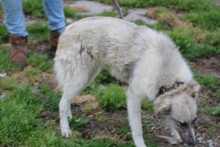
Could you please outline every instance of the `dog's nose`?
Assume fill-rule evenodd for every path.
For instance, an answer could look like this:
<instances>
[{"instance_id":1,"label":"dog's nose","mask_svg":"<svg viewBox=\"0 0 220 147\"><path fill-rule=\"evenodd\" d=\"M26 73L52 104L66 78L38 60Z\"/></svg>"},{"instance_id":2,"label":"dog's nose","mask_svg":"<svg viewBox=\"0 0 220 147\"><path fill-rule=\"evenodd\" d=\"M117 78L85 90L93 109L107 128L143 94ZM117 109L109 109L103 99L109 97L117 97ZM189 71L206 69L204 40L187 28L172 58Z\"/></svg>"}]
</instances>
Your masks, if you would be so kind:
<instances>
[{"instance_id":1,"label":"dog's nose","mask_svg":"<svg viewBox=\"0 0 220 147\"><path fill-rule=\"evenodd\" d=\"M196 142L191 136L188 141L188 145L191 146L195 146Z\"/></svg>"},{"instance_id":2,"label":"dog's nose","mask_svg":"<svg viewBox=\"0 0 220 147\"><path fill-rule=\"evenodd\" d=\"M191 146L195 146L195 142L189 142L188 145Z\"/></svg>"},{"instance_id":3,"label":"dog's nose","mask_svg":"<svg viewBox=\"0 0 220 147\"><path fill-rule=\"evenodd\" d=\"M194 133L194 128L190 127L188 130L188 145L191 146L195 146L196 142L195 131Z\"/></svg>"}]
</instances>

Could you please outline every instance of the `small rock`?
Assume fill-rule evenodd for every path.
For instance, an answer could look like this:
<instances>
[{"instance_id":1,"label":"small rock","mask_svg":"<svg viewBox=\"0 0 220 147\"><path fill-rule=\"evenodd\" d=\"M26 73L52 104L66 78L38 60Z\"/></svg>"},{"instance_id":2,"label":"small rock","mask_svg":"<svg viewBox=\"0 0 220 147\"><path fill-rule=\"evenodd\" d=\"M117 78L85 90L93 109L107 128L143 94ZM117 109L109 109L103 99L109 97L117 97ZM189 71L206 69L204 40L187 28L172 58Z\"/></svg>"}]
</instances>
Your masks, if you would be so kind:
<instances>
[{"instance_id":1,"label":"small rock","mask_svg":"<svg viewBox=\"0 0 220 147\"><path fill-rule=\"evenodd\" d=\"M146 24L153 25L157 23L157 21L146 17L144 15L146 14L147 10L148 9L142 9L138 8L140 9L132 9L128 11L128 15L127 16L126 15L124 19L129 21L133 21L140 20L146 23Z\"/></svg>"},{"instance_id":2,"label":"small rock","mask_svg":"<svg viewBox=\"0 0 220 147\"><path fill-rule=\"evenodd\" d=\"M200 143L203 139L202 137L197 137L197 139Z\"/></svg>"},{"instance_id":3,"label":"small rock","mask_svg":"<svg viewBox=\"0 0 220 147\"><path fill-rule=\"evenodd\" d=\"M151 127L151 130L155 130L157 128L155 127Z\"/></svg>"},{"instance_id":4,"label":"small rock","mask_svg":"<svg viewBox=\"0 0 220 147\"><path fill-rule=\"evenodd\" d=\"M2 93L1 95L0 93L0 99L2 99L6 97L8 95L6 93Z\"/></svg>"},{"instance_id":5,"label":"small rock","mask_svg":"<svg viewBox=\"0 0 220 147\"><path fill-rule=\"evenodd\" d=\"M74 22L74 19L70 18L66 18L67 25L68 24L70 24Z\"/></svg>"},{"instance_id":6,"label":"small rock","mask_svg":"<svg viewBox=\"0 0 220 147\"><path fill-rule=\"evenodd\" d=\"M105 85L100 84L99 86L98 84L98 88L103 90L107 89L107 86Z\"/></svg>"},{"instance_id":7,"label":"small rock","mask_svg":"<svg viewBox=\"0 0 220 147\"><path fill-rule=\"evenodd\" d=\"M210 147L214 147L214 143L213 140L208 140L207 142L209 146Z\"/></svg>"},{"instance_id":8,"label":"small rock","mask_svg":"<svg viewBox=\"0 0 220 147\"><path fill-rule=\"evenodd\" d=\"M196 137L200 137L201 135L201 133L197 133L196 136Z\"/></svg>"},{"instance_id":9,"label":"small rock","mask_svg":"<svg viewBox=\"0 0 220 147\"><path fill-rule=\"evenodd\" d=\"M73 103L77 104L81 104L87 102L91 101L89 102L93 101L96 101L95 97L91 95L85 95L83 96L79 96L75 98L77 99L74 99Z\"/></svg>"},{"instance_id":10,"label":"small rock","mask_svg":"<svg viewBox=\"0 0 220 147\"><path fill-rule=\"evenodd\" d=\"M199 127L205 125L206 124L206 120L202 119L197 119L195 122L195 127Z\"/></svg>"},{"instance_id":11,"label":"small rock","mask_svg":"<svg viewBox=\"0 0 220 147\"><path fill-rule=\"evenodd\" d=\"M206 144L208 142L204 141L201 141L202 144Z\"/></svg>"},{"instance_id":12,"label":"small rock","mask_svg":"<svg viewBox=\"0 0 220 147\"><path fill-rule=\"evenodd\" d=\"M7 73L0 73L0 78L4 78L8 76Z\"/></svg>"},{"instance_id":13,"label":"small rock","mask_svg":"<svg viewBox=\"0 0 220 147\"><path fill-rule=\"evenodd\" d=\"M109 5L105 5L101 3L97 2L91 1L82 0L82 1L69 2L65 3L66 6L71 8L77 11L79 11L78 13L82 15L96 15L102 13L106 11L112 11L113 9L113 7ZM83 12L82 10L83 8Z\"/></svg>"}]
</instances>

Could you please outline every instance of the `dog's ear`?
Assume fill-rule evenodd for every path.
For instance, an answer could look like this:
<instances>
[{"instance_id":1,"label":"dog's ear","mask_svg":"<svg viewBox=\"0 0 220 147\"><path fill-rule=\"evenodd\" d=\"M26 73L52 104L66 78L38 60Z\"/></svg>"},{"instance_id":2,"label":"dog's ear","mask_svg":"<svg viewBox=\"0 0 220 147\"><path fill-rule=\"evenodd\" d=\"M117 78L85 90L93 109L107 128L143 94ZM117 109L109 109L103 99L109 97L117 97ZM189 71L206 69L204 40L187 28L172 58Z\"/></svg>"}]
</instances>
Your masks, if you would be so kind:
<instances>
[{"instance_id":1,"label":"dog's ear","mask_svg":"<svg viewBox=\"0 0 220 147\"><path fill-rule=\"evenodd\" d=\"M189 95L194 98L197 98L199 94L200 89L200 85L194 80L191 80L191 82L190 80L188 84L187 82L187 85L184 91Z\"/></svg>"},{"instance_id":2,"label":"dog's ear","mask_svg":"<svg viewBox=\"0 0 220 147\"><path fill-rule=\"evenodd\" d=\"M171 99L168 97L159 97L161 98L157 98L154 102L154 112L156 116L162 113L167 113L171 111Z\"/></svg>"}]
</instances>

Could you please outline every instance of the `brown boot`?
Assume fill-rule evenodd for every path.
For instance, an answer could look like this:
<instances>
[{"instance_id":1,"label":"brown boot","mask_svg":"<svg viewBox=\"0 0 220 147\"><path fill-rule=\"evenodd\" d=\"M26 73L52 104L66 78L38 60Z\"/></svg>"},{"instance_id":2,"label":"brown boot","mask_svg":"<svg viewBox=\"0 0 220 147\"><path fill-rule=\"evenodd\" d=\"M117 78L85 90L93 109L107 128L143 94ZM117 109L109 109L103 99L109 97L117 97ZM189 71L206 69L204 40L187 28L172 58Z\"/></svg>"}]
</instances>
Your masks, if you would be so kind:
<instances>
[{"instance_id":1,"label":"brown boot","mask_svg":"<svg viewBox=\"0 0 220 147\"><path fill-rule=\"evenodd\" d=\"M52 31L51 31L50 35L50 39L49 42L50 40L51 50L54 51L55 51L57 47L59 38L61 34L61 33L56 30Z\"/></svg>"},{"instance_id":2,"label":"brown boot","mask_svg":"<svg viewBox=\"0 0 220 147\"><path fill-rule=\"evenodd\" d=\"M27 37L12 35L11 34L10 40L12 47L12 48L10 52L10 56L13 62L22 68L22 69L26 67L27 65Z\"/></svg>"}]
</instances>

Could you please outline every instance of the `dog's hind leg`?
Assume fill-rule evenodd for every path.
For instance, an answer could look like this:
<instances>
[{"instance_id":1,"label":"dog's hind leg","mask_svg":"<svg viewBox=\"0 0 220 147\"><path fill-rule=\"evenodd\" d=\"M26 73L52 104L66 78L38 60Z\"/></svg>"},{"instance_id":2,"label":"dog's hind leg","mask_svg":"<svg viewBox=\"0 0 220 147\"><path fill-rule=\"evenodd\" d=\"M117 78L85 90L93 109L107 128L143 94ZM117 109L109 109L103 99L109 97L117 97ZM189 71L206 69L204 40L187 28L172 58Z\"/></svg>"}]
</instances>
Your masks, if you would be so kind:
<instances>
[{"instance_id":1,"label":"dog's hind leg","mask_svg":"<svg viewBox=\"0 0 220 147\"><path fill-rule=\"evenodd\" d=\"M78 63L76 62L80 60L74 61L73 61L67 64L65 61L57 59L55 62L55 69L57 72L57 77L59 81L64 80L61 84L63 87L63 94L59 104L60 119L60 123L61 133L63 137L67 138L71 136L71 132L68 121L68 116L71 116L71 103L78 94L87 86L89 82L91 82L94 78L99 72L101 68L100 67L96 62L90 59L81 58L80 62ZM60 70L62 70L62 74L59 74ZM86 60L84 61L81 60Z\"/></svg>"},{"instance_id":2,"label":"dog's hind leg","mask_svg":"<svg viewBox=\"0 0 220 147\"><path fill-rule=\"evenodd\" d=\"M129 87L126 93L127 97L127 103L128 115L129 123L131 128L132 134L133 139L136 146L137 147L146 147L145 143L144 143L142 127L141 114L141 103L143 99L139 97L135 94L133 92Z\"/></svg>"}]
</instances>

